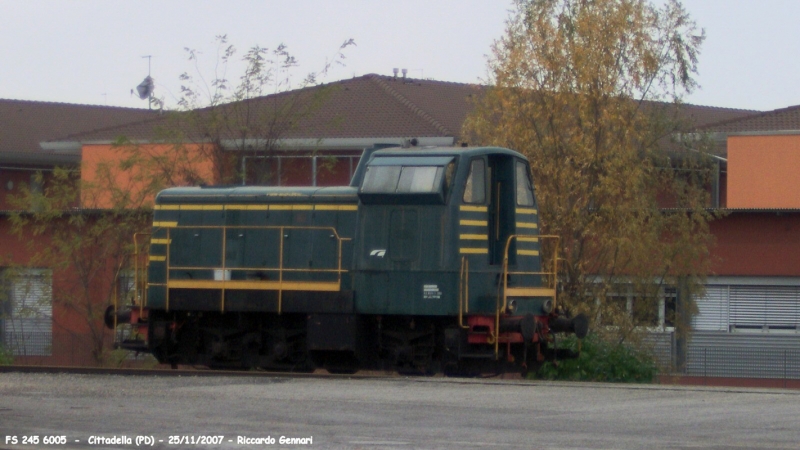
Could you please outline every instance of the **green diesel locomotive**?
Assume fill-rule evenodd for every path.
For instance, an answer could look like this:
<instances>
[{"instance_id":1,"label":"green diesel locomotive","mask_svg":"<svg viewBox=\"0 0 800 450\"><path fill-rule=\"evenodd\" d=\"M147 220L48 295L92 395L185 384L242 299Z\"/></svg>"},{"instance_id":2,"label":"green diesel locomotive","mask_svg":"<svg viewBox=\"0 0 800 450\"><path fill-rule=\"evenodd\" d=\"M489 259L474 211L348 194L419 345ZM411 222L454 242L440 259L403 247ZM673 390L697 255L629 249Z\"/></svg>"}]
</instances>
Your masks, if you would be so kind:
<instances>
[{"instance_id":1,"label":"green diesel locomotive","mask_svg":"<svg viewBox=\"0 0 800 450\"><path fill-rule=\"evenodd\" d=\"M539 234L537 207L527 160L517 152L500 148L448 148L366 150L349 187L199 187L166 189L157 196L147 264L146 290L137 305L109 311L107 321L111 327L124 320L133 324L136 336L121 343L123 347L149 351L162 363L204 365L216 368L261 368L273 370L351 372L361 369L393 370L418 373L485 373L511 369L526 372L547 360L571 355L553 348L554 333L571 332L582 338L588 330L585 316L566 318L557 304L557 239Z\"/></svg>"}]
</instances>

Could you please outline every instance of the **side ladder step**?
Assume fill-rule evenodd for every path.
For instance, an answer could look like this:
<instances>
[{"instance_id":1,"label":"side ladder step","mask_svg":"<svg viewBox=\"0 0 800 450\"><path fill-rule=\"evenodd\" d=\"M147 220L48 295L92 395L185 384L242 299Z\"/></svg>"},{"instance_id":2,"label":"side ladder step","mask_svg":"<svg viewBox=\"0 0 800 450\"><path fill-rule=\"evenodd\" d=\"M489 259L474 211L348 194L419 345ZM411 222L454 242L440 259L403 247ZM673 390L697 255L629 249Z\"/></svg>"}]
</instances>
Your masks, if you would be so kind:
<instances>
[{"instance_id":1,"label":"side ladder step","mask_svg":"<svg viewBox=\"0 0 800 450\"><path fill-rule=\"evenodd\" d=\"M506 297L549 297L553 298L556 294L556 290L551 288L547 288L517 287L506 287Z\"/></svg>"}]
</instances>

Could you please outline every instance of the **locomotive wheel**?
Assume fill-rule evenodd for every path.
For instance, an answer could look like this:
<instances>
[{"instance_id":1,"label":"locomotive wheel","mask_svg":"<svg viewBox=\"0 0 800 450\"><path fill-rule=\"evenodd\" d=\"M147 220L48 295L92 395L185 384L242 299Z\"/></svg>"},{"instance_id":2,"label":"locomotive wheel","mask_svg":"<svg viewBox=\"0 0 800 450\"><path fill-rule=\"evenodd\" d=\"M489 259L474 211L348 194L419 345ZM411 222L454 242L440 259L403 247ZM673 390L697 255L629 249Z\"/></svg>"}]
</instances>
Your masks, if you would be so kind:
<instances>
[{"instance_id":1,"label":"locomotive wheel","mask_svg":"<svg viewBox=\"0 0 800 450\"><path fill-rule=\"evenodd\" d=\"M382 359L401 375L419 376L432 375L439 367L434 362L437 345L435 324L429 320L422 318L404 317L391 320L384 320L383 328L380 333L379 340L380 354Z\"/></svg>"},{"instance_id":2,"label":"locomotive wheel","mask_svg":"<svg viewBox=\"0 0 800 450\"><path fill-rule=\"evenodd\" d=\"M350 375L354 374L359 370L356 368L326 368L326 371L331 374L344 375Z\"/></svg>"},{"instance_id":3,"label":"locomotive wheel","mask_svg":"<svg viewBox=\"0 0 800 450\"><path fill-rule=\"evenodd\" d=\"M488 369L485 360L479 359L465 358L452 362L452 361L443 368L444 375L448 377L461 378L471 378L480 377Z\"/></svg>"},{"instance_id":4,"label":"locomotive wheel","mask_svg":"<svg viewBox=\"0 0 800 450\"><path fill-rule=\"evenodd\" d=\"M332 374L342 374L347 375L356 373L360 367L358 359L349 352L336 352L332 351L325 353L322 365L326 371Z\"/></svg>"},{"instance_id":5,"label":"locomotive wheel","mask_svg":"<svg viewBox=\"0 0 800 450\"><path fill-rule=\"evenodd\" d=\"M314 372L315 368L309 361L305 363L299 363L294 366L288 367L285 365L266 365L257 367L257 370L260 370L268 372L299 373L310 373Z\"/></svg>"}]
</instances>

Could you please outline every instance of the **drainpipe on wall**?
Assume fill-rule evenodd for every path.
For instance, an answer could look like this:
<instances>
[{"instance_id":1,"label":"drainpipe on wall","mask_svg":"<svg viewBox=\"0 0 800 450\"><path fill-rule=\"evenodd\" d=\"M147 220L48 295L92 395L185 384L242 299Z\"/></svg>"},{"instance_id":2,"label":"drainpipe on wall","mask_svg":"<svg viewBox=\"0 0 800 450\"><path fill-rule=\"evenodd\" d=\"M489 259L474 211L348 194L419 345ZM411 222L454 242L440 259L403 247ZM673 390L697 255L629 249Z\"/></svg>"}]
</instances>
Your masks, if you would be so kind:
<instances>
[{"instance_id":1,"label":"drainpipe on wall","mask_svg":"<svg viewBox=\"0 0 800 450\"><path fill-rule=\"evenodd\" d=\"M312 156L312 186L315 187L317 186L317 156L316 154Z\"/></svg>"},{"instance_id":2,"label":"drainpipe on wall","mask_svg":"<svg viewBox=\"0 0 800 450\"><path fill-rule=\"evenodd\" d=\"M720 192L721 188L720 183L721 161L717 160L715 165L714 170L712 185L712 207L716 208L720 208Z\"/></svg>"}]
</instances>

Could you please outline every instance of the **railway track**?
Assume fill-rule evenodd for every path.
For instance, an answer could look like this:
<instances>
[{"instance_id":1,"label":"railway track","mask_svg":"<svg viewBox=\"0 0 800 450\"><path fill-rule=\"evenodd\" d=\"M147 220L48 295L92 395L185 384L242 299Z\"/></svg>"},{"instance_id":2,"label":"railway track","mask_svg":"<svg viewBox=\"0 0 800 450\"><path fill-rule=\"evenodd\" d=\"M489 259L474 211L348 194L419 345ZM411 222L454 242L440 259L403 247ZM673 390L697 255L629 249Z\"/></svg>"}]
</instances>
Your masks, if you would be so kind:
<instances>
[{"instance_id":1,"label":"railway track","mask_svg":"<svg viewBox=\"0 0 800 450\"><path fill-rule=\"evenodd\" d=\"M265 371L261 370L218 370L187 368L170 369L118 368L55 366L0 365L0 373L26 373L49 374L79 374L102 375L141 376L179 377L280 377L303 378L344 378L348 379L359 378L367 379L384 378L395 378L401 376L395 373L364 371L346 375L332 374L322 370L310 373Z\"/></svg>"},{"instance_id":2,"label":"railway track","mask_svg":"<svg viewBox=\"0 0 800 450\"><path fill-rule=\"evenodd\" d=\"M252 377L273 378L362 380L389 379L426 383L430 382L437 383L483 385L528 386L546 385L551 386L568 386L574 389L595 389L600 388L626 390L651 390L655 391L680 390L750 393L773 393L777 395L800 395L800 389L794 387L766 386L734 384L709 384L691 380L682 383L676 380L664 379L653 384L640 384L531 380L520 378L518 374L488 375L473 378L447 377L440 375L428 376L401 374L394 372L368 371L360 371L354 374L333 374L321 369L312 373L284 372L257 370L217 370L190 368L169 369L165 368L112 368L57 366L0 365L0 373L65 374L171 377Z\"/></svg>"},{"instance_id":3,"label":"railway track","mask_svg":"<svg viewBox=\"0 0 800 450\"><path fill-rule=\"evenodd\" d=\"M107 375L130 376L175 377L254 377L277 378L314 379L348 379L352 380L391 379L425 382L471 383L476 384L486 383L491 384L519 384L532 385L539 382L520 378L518 374L490 375L463 378L459 377L447 377L440 374L434 375L414 375L383 371L359 371L353 374L332 374L321 368L312 373L270 371L262 370L216 370L192 368L180 368L176 369L160 368L145 369L141 368L113 368L91 367L59 366L0 365L0 373L64 374Z\"/></svg>"}]
</instances>

